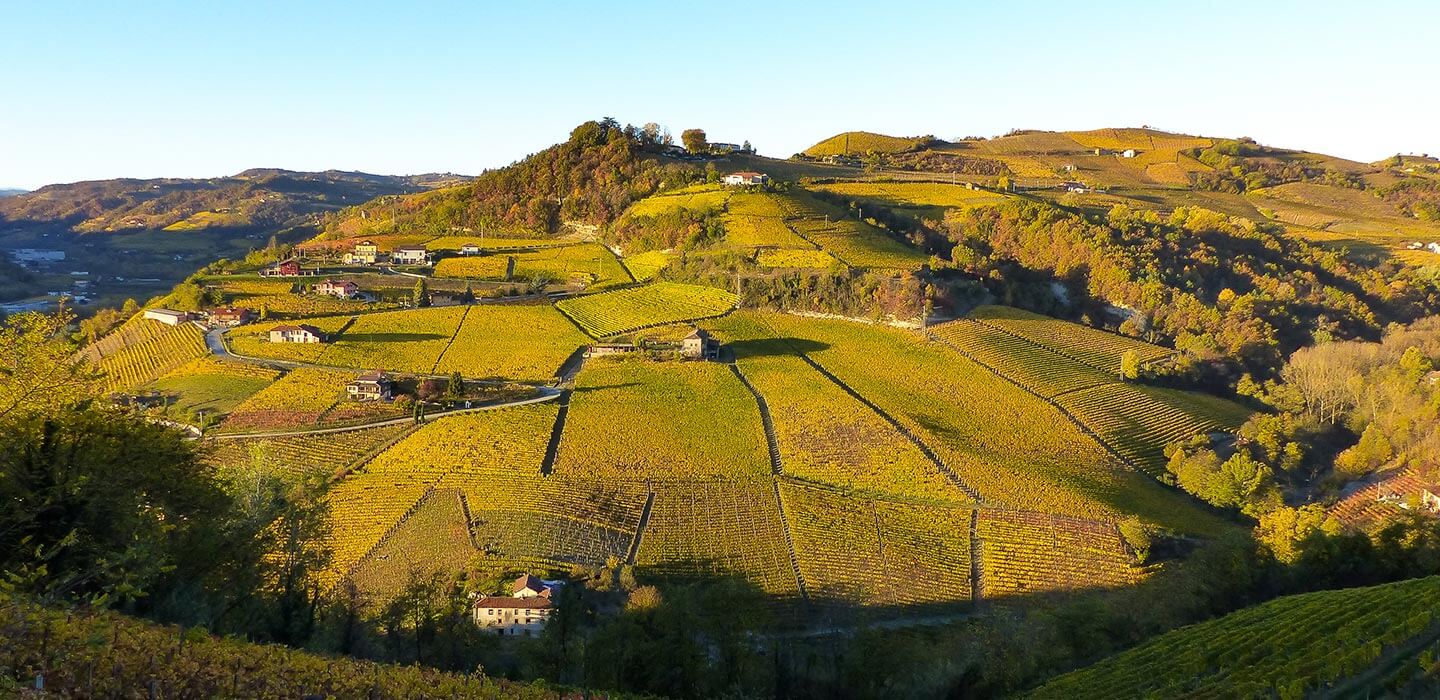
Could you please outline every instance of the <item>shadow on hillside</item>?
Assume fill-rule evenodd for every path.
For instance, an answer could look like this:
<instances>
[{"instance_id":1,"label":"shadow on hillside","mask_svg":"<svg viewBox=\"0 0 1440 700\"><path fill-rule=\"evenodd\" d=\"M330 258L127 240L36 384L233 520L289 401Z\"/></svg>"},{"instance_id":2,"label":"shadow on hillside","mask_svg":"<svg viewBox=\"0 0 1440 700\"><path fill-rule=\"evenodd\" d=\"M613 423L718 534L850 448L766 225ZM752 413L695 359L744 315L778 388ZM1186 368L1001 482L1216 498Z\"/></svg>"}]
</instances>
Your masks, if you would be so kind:
<instances>
[{"instance_id":1,"label":"shadow on hillside","mask_svg":"<svg viewBox=\"0 0 1440 700\"><path fill-rule=\"evenodd\" d=\"M785 337L733 341L726 344L725 348L731 358L742 359L769 356L779 356L805 354L822 351L830 348L829 344L801 338Z\"/></svg>"},{"instance_id":2,"label":"shadow on hillside","mask_svg":"<svg viewBox=\"0 0 1440 700\"><path fill-rule=\"evenodd\" d=\"M346 333L343 339L350 343L384 343L407 342L418 342L432 340L450 340L450 335L427 333L405 333Z\"/></svg>"},{"instance_id":3,"label":"shadow on hillside","mask_svg":"<svg viewBox=\"0 0 1440 700\"><path fill-rule=\"evenodd\" d=\"M576 387L573 391L578 394L596 392L640 386L644 383L638 382L621 382L617 383L580 387Z\"/></svg>"}]
</instances>

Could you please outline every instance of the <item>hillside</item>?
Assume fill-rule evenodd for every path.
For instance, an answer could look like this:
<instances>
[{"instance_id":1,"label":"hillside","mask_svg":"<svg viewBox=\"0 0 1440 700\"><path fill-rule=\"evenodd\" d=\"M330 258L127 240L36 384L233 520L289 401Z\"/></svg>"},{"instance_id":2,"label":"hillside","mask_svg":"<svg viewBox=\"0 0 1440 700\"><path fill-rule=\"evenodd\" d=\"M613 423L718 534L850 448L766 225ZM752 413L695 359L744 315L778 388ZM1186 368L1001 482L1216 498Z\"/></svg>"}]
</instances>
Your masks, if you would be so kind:
<instances>
[{"instance_id":1,"label":"hillside","mask_svg":"<svg viewBox=\"0 0 1440 700\"><path fill-rule=\"evenodd\" d=\"M554 698L563 696L563 690L493 680L482 675L445 673L414 665L382 664L302 652L275 645L263 645L212 636L201 629L164 626L106 611L50 609L22 600L0 598L0 629L4 629L7 643L0 650L0 693L18 693L18 697L138 697L148 693L153 697L341 697L406 698L441 695L456 698ZM44 692L21 690L43 686Z\"/></svg>"},{"instance_id":2,"label":"hillside","mask_svg":"<svg viewBox=\"0 0 1440 700\"><path fill-rule=\"evenodd\" d=\"M1284 597L1213 620L1172 631L1135 648L1046 683L1027 698L1128 697L1418 697L1432 693L1440 680L1435 654L1440 637L1435 611L1440 605L1440 578L1433 577L1371 587L1318 592Z\"/></svg>"},{"instance_id":3,"label":"hillside","mask_svg":"<svg viewBox=\"0 0 1440 700\"><path fill-rule=\"evenodd\" d=\"M104 180L52 185L0 200L0 230L36 225L61 226L78 233L154 230L187 231L211 228L278 228L297 225L315 215L364 202L378 196L420 190L465 179L452 175L389 176L339 171L301 172L273 169L252 169L227 177L200 179Z\"/></svg>"},{"instance_id":4,"label":"hillside","mask_svg":"<svg viewBox=\"0 0 1440 700\"><path fill-rule=\"evenodd\" d=\"M896 137L863 131L844 132L815 144L802 152L806 155L816 157L839 155L862 155L868 153L901 153L915 150L937 144L937 140L932 136L914 137Z\"/></svg>"}]
</instances>

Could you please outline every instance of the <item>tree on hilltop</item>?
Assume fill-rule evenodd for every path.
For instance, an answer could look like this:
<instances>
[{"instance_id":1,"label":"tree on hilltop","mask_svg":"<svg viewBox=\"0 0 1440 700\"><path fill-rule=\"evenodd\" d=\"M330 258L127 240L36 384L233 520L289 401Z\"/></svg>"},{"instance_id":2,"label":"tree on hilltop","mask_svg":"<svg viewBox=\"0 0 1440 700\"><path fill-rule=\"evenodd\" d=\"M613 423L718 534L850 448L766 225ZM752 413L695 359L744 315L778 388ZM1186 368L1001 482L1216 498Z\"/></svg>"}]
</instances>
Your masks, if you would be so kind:
<instances>
[{"instance_id":1,"label":"tree on hilltop","mask_svg":"<svg viewBox=\"0 0 1440 700\"><path fill-rule=\"evenodd\" d=\"M687 151L691 153L700 153L706 151L708 147L707 133L702 129L687 129L681 133L682 142Z\"/></svg>"}]
</instances>

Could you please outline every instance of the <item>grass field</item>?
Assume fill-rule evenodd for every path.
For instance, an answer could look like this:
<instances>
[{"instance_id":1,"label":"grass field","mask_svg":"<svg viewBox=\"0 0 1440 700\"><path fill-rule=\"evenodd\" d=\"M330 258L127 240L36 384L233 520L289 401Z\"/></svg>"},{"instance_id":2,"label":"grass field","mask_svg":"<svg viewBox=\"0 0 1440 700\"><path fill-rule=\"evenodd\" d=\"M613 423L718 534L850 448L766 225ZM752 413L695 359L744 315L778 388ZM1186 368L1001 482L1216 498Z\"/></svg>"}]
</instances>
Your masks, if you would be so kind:
<instances>
[{"instance_id":1,"label":"grass field","mask_svg":"<svg viewBox=\"0 0 1440 700\"><path fill-rule=\"evenodd\" d=\"M649 327L715 316L729 312L739 300L733 293L711 287L665 282L659 282L640 287L565 299L555 305L593 337L601 338Z\"/></svg>"},{"instance_id":2,"label":"grass field","mask_svg":"<svg viewBox=\"0 0 1440 700\"><path fill-rule=\"evenodd\" d=\"M1317 697L1338 681L1361 673L1383 660L1381 655L1424 633L1433 623L1440 608L1440 578L1432 577L1370 587L1323 591L1284 597L1209 621L1177 629L1090 666L1049 681L1027 697L1066 699L1089 697Z\"/></svg>"},{"instance_id":3,"label":"grass field","mask_svg":"<svg viewBox=\"0 0 1440 700\"><path fill-rule=\"evenodd\" d=\"M1129 514L1183 532L1214 533L1226 527L1220 519L1194 507L1187 498L1141 474L1126 469L1052 407L952 351L907 332L853 322L807 319L776 314L755 314L778 337L791 338L809 350L805 352L921 438L989 503L1030 510L1109 520Z\"/></svg>"},{"instance_id":4,"label":"grass field","mask_svg":"<svg viewBox=\"0 0 1440 700\"><path fill-rule=\"evenodd\" d=\"M207 355L172 371L147 385L145 388L176 396L178 400L171 406L183 412L202 410L212 417L227 414L247 398L263 389L279 376L279 372L258 366L220 360Z\"/></svg>"},{"instance_id":5,"label":"grass field","mask_svg":"<svg viewBox=\"0 0 1440 700\"><path fill-rule=\"evenodd\" d=\"M577 380L555 468L556 474L611 480L734 478L764 477L771 468L758 410L752 397L724 364L696 362L657 362L601 359L589 361Z\"/></svg>"}]
</instances>

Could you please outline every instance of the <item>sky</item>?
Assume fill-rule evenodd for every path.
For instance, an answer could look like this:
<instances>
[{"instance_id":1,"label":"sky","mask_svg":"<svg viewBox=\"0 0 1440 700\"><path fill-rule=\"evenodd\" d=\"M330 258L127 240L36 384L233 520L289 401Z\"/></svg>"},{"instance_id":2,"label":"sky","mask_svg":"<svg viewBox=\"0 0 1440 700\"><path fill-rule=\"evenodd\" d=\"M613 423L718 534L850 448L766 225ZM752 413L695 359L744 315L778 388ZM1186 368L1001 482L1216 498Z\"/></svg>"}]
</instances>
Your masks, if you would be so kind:
<instances>
[{"instance_id":1,"label":"sky","mask_svg":"<svg viewBox=\"0 0 1440 700\"><path fill-rule=\"evenodd\" d=\"M559 141L584 120L610 116L626 123L658 122L673 131L702 127L714 141L751 141L761 154L783 158L842 130L867 130L897 135L994 136L1015 128L1062 130L1143 125L1210 136L1248 136L1267 144L1373 161L1399 152L1440 154L1440 53L1434 45L1440 2L1341 2L1105 2L669 2L238 2L0 0L0 188L118 177L215 177L255 167L407 174L435 172L473 173L506 164Z\"/></svg>"}]
</instances>

